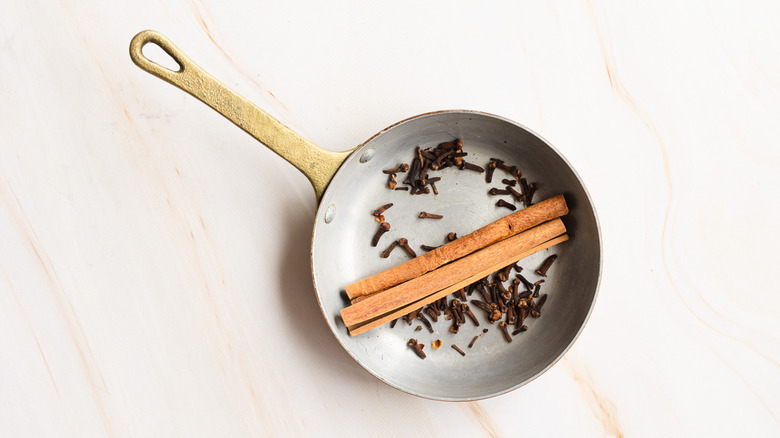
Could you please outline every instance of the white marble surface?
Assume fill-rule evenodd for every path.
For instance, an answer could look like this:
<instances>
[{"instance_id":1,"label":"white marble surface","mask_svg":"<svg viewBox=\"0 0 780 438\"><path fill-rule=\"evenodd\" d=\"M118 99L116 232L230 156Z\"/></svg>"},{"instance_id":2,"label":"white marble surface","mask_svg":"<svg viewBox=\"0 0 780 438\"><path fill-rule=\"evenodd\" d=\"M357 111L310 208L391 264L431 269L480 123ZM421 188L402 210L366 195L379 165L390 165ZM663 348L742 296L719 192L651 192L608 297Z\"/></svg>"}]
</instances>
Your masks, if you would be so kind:
<instances>
[{"instance_id":1,"label":"white marble surface","mask_svg":"<svg viewBox=\"0 0 780 438\"><path fill-rule=\"evenodd\" d=\"M473 2L298 2L137 1L124 3L65 0L45 3L4 1L0 24L0 436L523 436L777 436L780 431L780 292L777 281L780 168L780 26L780 2L585 1L509 2L487 6ZM596 307L579 341L554 368L522 389L497 398L471 403L442 403L415 398L384 385L355 364L332 337L319 313L309 276L308 247L315 202L309 183L296 170L199 102L133 66L127 53L131 36L148 27L165 33L200 65L301 134L328 149L347 150L394 121L426 111L450 108L483 110L517 120L545 136L570 160L587 184L600 216L604 246L604 277Z\"/></svg>"}]
</instances>

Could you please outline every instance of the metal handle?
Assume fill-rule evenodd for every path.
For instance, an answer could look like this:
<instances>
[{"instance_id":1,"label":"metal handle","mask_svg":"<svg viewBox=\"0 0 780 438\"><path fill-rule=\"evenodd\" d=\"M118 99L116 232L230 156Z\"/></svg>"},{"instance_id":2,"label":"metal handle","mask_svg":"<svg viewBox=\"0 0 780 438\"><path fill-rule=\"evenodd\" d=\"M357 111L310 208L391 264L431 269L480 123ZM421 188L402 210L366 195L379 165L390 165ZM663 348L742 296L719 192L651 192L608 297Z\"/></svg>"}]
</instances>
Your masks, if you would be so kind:
<instances>
[{"instance_id":1,"label":"metal handle","mask_svg":"<svg viewBox=\"0 0 780 438\"><path fill-rule=\"evenodd\" d=\"M305 139L256 106L233 91L200 68L168 39L157 31L148 30L138 33L132 40L130 46L130 57L136 65L147 72L187 92L211 107L300 170L310 181L314 188L318 203L328 184L340 166L352 151L336 152L325 150ZM149 43L154 43L169 55L179 66L179 70L173 71L150 60L143 55L142 48Z\"/></svg>"}]
</instances>

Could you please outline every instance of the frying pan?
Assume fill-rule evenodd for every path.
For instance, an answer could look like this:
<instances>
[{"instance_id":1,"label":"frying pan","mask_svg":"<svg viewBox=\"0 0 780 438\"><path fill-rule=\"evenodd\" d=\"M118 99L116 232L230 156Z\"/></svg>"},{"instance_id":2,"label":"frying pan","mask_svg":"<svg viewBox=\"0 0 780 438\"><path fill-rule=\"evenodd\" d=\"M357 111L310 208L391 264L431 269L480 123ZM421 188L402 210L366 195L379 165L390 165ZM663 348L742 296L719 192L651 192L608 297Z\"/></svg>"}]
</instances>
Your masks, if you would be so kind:
<instances>
[{"instance_id":1,"label":"frying pan","mask_svg":"<svg viewBox=\"0 0 780 438\"><path fill-rule=\"evenodd\" d=\"M520 387L546 371L568 350L580 333L593 307L601 276L601 235L594 207L581 179L559 152L539 136L509 119L481 112L461 110L436 111L405 119L377 133L355 149L343 152L327 151L304 139L206 73L160 33L144 30L132 39L129 55L137 66L187 92L207 104L299 169L311 182L318 202L311 243L311 266L315 292L327 324L343 348L368 372L395 388L420 397L450 401L476 400L501 394ZM449 332L447 323L433 324L437 332L418 331L401 320L395 328L384 325L357 336L349 336L338 314L346 304L341 292L347 284L401 263L409 258L399 247L385 260L378 255L391 242L404 236L419 253L421 244L440 245L449 231L462 236L510 212L494 205L497 198L487 195L491 186L501 187L500 179L509 177L497 169L492 186L486 183L484 174L450 168L439 171L438 195L418 195L387 189L387 177L381 170L411 161L415 146L429 147L458 138L462 139L467 161L484 166L492 156L518 166L528 180L540 183L534 199L541 200L563 192L571 212L564 218L571 240L521 260L525 275L532 281L542 278L532 272L552 252L559 256L541 289L549 295L542 317L527 322L529 330L516 336L509 345L496 327L481 321L481 327L465 324L457 335ZM374 248L369 245L378 225L370 213L389 201L395 205L384 213L392 227ZM150 42L157 45L179 65L177 72L164 67L143 56L142 47ZM426 344L427 359L421 360L405 344L412 337ZM424 220L416 217L422 210L444 215L443 220ZM467 352L464 357L449 347L454 343ZM443 346L435 351L430 342L438 338ZM470 349L466 347L476 335L482 335Z\"/></svg>"}]
</instances>

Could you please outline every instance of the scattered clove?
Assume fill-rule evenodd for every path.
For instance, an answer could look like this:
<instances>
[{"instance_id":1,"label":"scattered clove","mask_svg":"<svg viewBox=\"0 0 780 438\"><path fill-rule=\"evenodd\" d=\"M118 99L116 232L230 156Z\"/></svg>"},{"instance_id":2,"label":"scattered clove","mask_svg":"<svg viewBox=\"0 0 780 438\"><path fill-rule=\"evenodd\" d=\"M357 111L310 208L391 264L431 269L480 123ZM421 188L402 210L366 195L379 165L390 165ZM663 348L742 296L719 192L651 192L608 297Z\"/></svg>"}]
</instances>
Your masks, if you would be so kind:
<instances>
[{"instance_id":1,"label":"scattered clove","mask_svg":"<svg viewBox=\"0 0 780 438\"><path fill-rule=\"evenodd\" d=\"M424 211L423 211L419 214L419 218L424 219L442 219L443 215L429 213Z\"/></svg>"},{"instance_id":2,"label":"scattered clove","mask_svg":"<svg viewBox=\"0 0 780 438\"><path fill-rule=\"evenodd\" d=\"M475 343L479 337L479 335L476 335L471 341L468 345L468 348L472 348Z\"/></svg>"},{"instance_id":3,"label":"scattered clove","mask_svg":"<svg viewBox=\"0 0 780 438\"><path fill-rule=\"evenodd\" d=\"M507 202L503 199L500 199L496 204L496 206L501 207L505 207L513 211L517 209L516 208L514 205Z\"/></svg>"},{"instance_id":4,"label":"scattered clove","mask_svg":"<svg viewBox=\"0 0 780 438\"><path fill-rule=\"evenodd\" d=\"M388 174L403 173L409 170L409 165L405 163L401 163L397 168L383 170L383 173Z\"/></svg>"},{"instance_id":5,"label":"scattered clove","mask_svg":"<svg viewBox=\"0 0 780 438\"><path fill-rule=\"evenodd\" d=\"M388 258L393 250L398 244L398 241L393 241L387 249L383 251L380 255L380 257L384 258Z\"/></svg>"},{"instance_id":6,"label":"scattered clove","mask_svg":"<svg viewBox=\"0 0 780 438\"><path fill-rule=\"evenodd\" d=\"M417 314L416 318L422 322L426 327L430 333L434 333L434 331L430 322L428 321L423 312L421 312Z\"/></svg>"},{"instance_id":7,"label":"scattered clove","mask_svg":"<svg viewBox=\"0 0 780 438\"><path fill-rule=\"evenodd\" d=\"M547 277L547 272L557 258L557 254L553 254L545 259L542 264L535 272L539 275L545 277Z\"/></svg>"},{"instance_id":8,"label":"scattered clove","mask_svg":"<svg viewBox=\"0 0 780 438\"><path fill-rule=\"evenodd\" d=\"M413 349L413 350L421 359L425 359L426 357L425 353L423 352L424 344L418 343L416 339L412 338L407 343L408 346Z\"/></svg>"},{"instance_id":9,"label":"scattered clove","mask_svg":"<svg viewBox=\"0 0 780 438\"><path fill-rule=\"evenodd\" d=\"M394 205L393 203L390 203L383 205L376 210L372 213L373 216L378 217L381 215L388 209Z\"/></svg>"},{"instance_id":10,"label":"scattered clove","mask_svg":"<svg viewBox=\"0 0 780 438\"><path fill-rule=\"evenodd\" d=\"M526 325L522 325L519 329L514 330L512 333L513 336L515 336L520 333L528 330L528 328Z\"/></svg>"},{"instance_id":11,"label":"scattered clove","mask_svg":"<svg viewBox=\"0 0 780 438\"><path fill-rule=\"evenodd\" d=\"M496 195L506 195L511 193L507 190L500 189L493 187L495 188L491 188L488 193L491 195L495 196Z\"/></svg>"},{"instance_id":12,"label":"scattered clove","mask_svg":"<svg viewBox=\"0 0 780 438\"><path fill-rule=\"evenodd\" d=\"M400 238L398 241L399 246L400 246L408 253L410 257L414 258L417 257L416 252L409 246L408 241L406 238Z\"/></svg>"},{"instance_id":13,"label":"scattered clove","mask_svg":"<svg viewBox=\"0 0 780 438\"><path fill-rule=\"evenodd\" d=\"M458 352L461 356L465 356L467 354L462 350L457 346L458 345L452 344L451 347L452 348Z\"/></svg>"},{"instance_id":14,"label":"scattered clove","mask_svg":"<svg viewBox=\"0 0 780 438\"><path fill-rule=\"evenodd\" d=\"M508 332L507 325L504 321L499 322L499 327L505 340L510 343L512 342L512 338Z\"/></svg>"},{"instance_id":15,"label":"scattered clove","mask_svg":"<svg viewBox=\"0 0 780 438\"><path fill-rule=\"evenodd\" d=\"M371 245L372 247L376 247L381 236L391 228L389 223L387 222L382 222L378 230L374 236L372 240Z\"/></svg>"}]
</instances>

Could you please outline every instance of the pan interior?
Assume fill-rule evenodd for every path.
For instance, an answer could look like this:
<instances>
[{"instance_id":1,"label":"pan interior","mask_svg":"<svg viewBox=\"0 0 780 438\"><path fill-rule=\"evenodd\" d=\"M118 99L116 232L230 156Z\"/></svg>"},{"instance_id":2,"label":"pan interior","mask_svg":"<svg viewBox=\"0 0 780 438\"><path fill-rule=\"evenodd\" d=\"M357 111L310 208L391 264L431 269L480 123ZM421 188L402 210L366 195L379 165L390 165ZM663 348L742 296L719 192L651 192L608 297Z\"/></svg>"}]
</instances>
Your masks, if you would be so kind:
<instances>
[{"instance_id":1,"label":"pan interior","mask_svg":"<svg viewBox=\"0 0 780 438\"><path fill-rule=\"evenodd\" d=\"M523 385L551 366L571 345L587 319L597 291L601 266L601 244L597 221L591 201L580 179L555 149L520 125L492 115L462 111L450 111L424 115L399 123L375 136L345 162L332 181L323 197L315 220L312 255L313 277L321 308L335 336L354 359L372 374L398 389L427 398L446 400L474 400L499 394ZM387 259L378 256L392 241L405 237L418 254L424 252L419 245L442 245L449 231L462 236L509 213L508 209L494 206L499 197L512 202L511 196L489 196L490 187L504 188L501 180L511 176L497 169L491 185L486 183L484 174L450 168L430 175L443 177L437 184L439 195L411 195L407 192L390 190L383 170L412 161L415 146L430 147L456 138L463 139L467 161L485 167L491 157L500 158L510 165L517 165L529 182L538 182L540 187L533 199L539 201L563 192L571 211L564 221L571 237L569 241L522 260L523 274L532 282L542 278L533 272L548 255L558 254L558 259L550 270L541 291L549 295L540 319L527 318L528 331L514 336L511 344L504 340L497 326L488 324L482 311L471 306L480 323L479 328L467 321L456 335L449 332L450 322L440 318L432 334L425 329L413 331L421 322L416 321L409 325L401 319L392 330L387 324L356 336L349 335L339 316L339 311L347 304L342 293L345 285L408 260L409 256L398 246ZM378 227L371 213L380 206L392 202L393 206L383 214L392 229L382 236L377 247L371 247L370 242ZM406 344L411 337L425 344L426 360L419 359ZM442 220L419 219L420 211L443 214ZM450 347L453 343L467 353L464 357ZM442 347L434 351L431 341L442 340ZM374 154L369 161L359 159L369 150ZM477 335L482 335L469 350L466 345ZM398 174L399 187L406 175Z\"/></svg>"}]
</instances>

